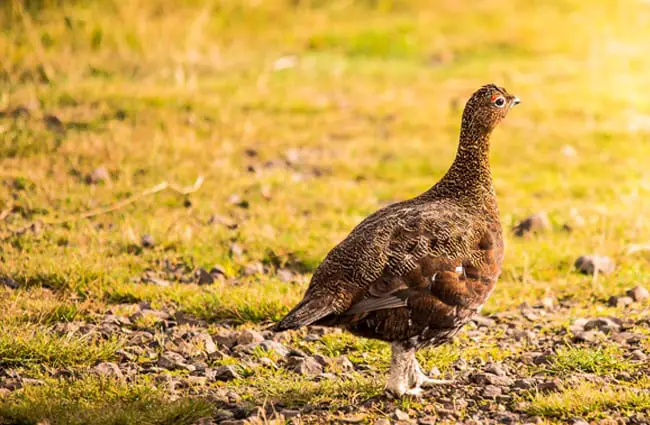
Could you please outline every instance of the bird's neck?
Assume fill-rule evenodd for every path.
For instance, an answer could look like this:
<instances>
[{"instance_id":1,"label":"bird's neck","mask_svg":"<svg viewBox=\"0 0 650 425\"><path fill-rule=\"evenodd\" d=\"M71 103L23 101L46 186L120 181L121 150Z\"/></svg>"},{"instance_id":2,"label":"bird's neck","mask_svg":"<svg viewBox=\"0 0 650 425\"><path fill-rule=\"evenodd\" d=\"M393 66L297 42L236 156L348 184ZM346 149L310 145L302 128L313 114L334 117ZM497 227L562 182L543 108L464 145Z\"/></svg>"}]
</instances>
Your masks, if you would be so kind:
<instances>
[{"instance_id":1,"label":"bird's neck","mask_svg":"<svg viewBox=\"0 0 650 425\"><path fill-rule=\"evenodd\" d=\"M480 202L493 199L494 195L493 182L490 167L489 154L491 130L464 122L461 129L459 145L454 162L445 175L431 190L438 196L452 196L457 199L465 200L471 202Z\"/></svg>"}]
</instances>

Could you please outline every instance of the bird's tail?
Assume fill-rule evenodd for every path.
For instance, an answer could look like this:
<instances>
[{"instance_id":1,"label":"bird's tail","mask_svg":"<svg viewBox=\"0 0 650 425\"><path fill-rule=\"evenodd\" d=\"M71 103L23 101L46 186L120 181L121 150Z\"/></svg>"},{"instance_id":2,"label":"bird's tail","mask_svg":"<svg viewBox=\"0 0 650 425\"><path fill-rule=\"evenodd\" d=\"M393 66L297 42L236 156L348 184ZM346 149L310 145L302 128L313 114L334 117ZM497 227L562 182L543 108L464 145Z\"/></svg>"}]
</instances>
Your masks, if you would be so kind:
<instances>
[{"instance_id":1,"label":"bird's tail","mask_svg":"<svg viewBox=\"0 0 650 425\"><path fill-rule=\"evenodd\" d=\"M279 322L271 329L276 332L292 329L295 329L312 324L334 312L335 307L330 298L325 296L307 296L298 304Z\"/></svg>"}]
</instances>

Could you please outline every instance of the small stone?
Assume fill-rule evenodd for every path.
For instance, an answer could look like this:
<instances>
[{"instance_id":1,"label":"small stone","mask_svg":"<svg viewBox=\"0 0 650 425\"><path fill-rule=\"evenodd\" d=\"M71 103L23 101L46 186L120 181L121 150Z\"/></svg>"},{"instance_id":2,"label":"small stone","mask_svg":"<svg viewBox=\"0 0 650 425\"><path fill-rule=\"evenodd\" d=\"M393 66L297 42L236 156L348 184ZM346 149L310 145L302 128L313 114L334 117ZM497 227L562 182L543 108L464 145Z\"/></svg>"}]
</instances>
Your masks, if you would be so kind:
<instances>
[{"instance_id":1,"label":"small stone","mask_svg":"<svg viewBox=\"0 0 650 425\"><path fill-rule=\"evenodd\" d=\"M541 297L540 303L544 309L548 310L552 310L554 307L554 298L550 296L546 296L542 298Z\"/></svg>"},{"instance_id":2,"label":"small stone","mask_svg":"<svg viewBox=\"0 0 650 425\"><path fill-rule=\"evenodd\" d=\"M55 133L62 134L65 132L65 126L62 122L57 116L50 114L46 114L43 118L44 123L49 130Z\"/></svg>"},{"instance_id":3,"label":"small stone","mask_svg":"<svg viewBox=\"0 0 650 425\"><path fill-rule=\"evenodd\" d=\"M634 301L632 297L628 296L611 296L608 301L608 305L612 307L625 307L632 304Z\"/></svg>"},{"instance_id":4,"label":"small stone","mask_svg":"<svg viewBox=\"0 0 650 425\"><path fill-rule=\"evenodd\" d=\"M561 390L562 386L561 381L557 378L556 378L549 381L541 382L543 383L538 384L538 390L541 392L556 392Z\"/></svg>"},{"instance_id":5,"label":"small stone","mask_svg":"<svg viewBox=\"0 0 650 425\"><path fill-rule=\"evenodd\" d=\"M164 369L171 370L184 369L192 371L195 370L193 366L186 363L186 362L182 355L171 351L167 351L161 355L158 361L158 366Z\"/></svg>"},{"instance_id":6,"label":"small stone","mask_svg":"<svg viewBox=\"0 0 650 425\"><path fill-rule=\"evenodd\" d=\"M589 331L595 329L605 333L609 333L620 330L620 326L619 321L611 318L603 317L589 320L584 326L584 331Z\"/></svg>"},{"instance_id":7,"label":"small stone","mask_svg":"<svg viewBox=\"0 0 650 425\"><path fill-rule=\"evenodd\" d=\"M204 269L203 268L199 268L196 273L198 280L198 284L201 285L208 285L214 283L214 277Z\"/></svg>"},{"instance_id":8,"label":"small stone","mask_svg":"<svg viewBox=\"0 0 650 425\"><path fill-rule=\"evenodd\" d=\"M2 284L12 289L16 289L20 286L15 280L8 276L0 276L0 284Z\"/></svg>"},{"instance_id":9,"label":"small stone","mask_svg":"<svg viewBox=\"0 0 650 425\"><path fill-rule=\"evenodd\" d=\"M526 390L532 388L534 384L534 380L527 378L524 378L520 379L516 379L513 384L513 387L519 389Z\"/></svg>"},{"instance_id":10,"label":"small stone","mask_svg":"<svg viewBox=\"0 0 650 425\"><path fill-rule=\"evenodd\" d=\"M276 273L277 276L280 281L285 282L290 282L294 280L295 279L294 275L290 270L286 269L279 269Z\"/></svg>"},{"instance_id":11,"label":"small stone","mask_svg":"<svg viewBox=\"0 0 650 425\"><path fill-rule=\"evenodd\" d=\"M250 329L242 330L237 337L236 342L237 345L245 345L253 343L260 343L264 341L264 337L258 332Z\"/></svg>"},{"instance_id":12,"label":"small stone","mask_svg":"<svg viewBox=\"0 0 650 425\"><path fill-rule=\"evenodd\" d=\"M418 422L419 425L435 425L439 423L438 418L434 416L426 416L424 417L419 419ZM437 413L441 416L439 410Z\"/></svg>"},{"instance_id":13,"label":"small stone","mask_svg":"<svg viewBox=\"0 0 650 425\"><path fill-rule=\"evenodd\" d=\"M493 385L488 385L484 387L483 392L483 396L487 398L495 398L501 395L502 391L500 387Z\"/></svg>"},{"instance_id":14,"label":"small stone","mask_svg":"<svg viewBox=\"0 0 650 425\"><path fill-rule=\"evenodd\" d=\"M291 418L298 417L302 414L301 413L299 410L291 409L282 409L280 412L281 415L285 417L284 418L288 419Z\"/></svg>"},{"instance_id":15,"label":"small stone","mask_svg":"<svg viewBox=\"0 0 650 425\"><path fill-rule=\"evenodd\" d=\"M289 349L281 343L275 341L269 340L264 340L258 345L266 351L273 351L279 355L283 357L287 356L289 353Z\"/></svg>"},{"instance_id":16,"label":"small stone","mask_svg":"<svg viewBox=\"0 0 650 425\"><path fill-rule=\"evenodd\" d=\"M581 418L574 418L569 421L569 424L574 425L589 425L589 423Z\"/></svg>"},{"instance_id":17,"label":"small stone","mask_svg":"<svg viewBox=\"0 0 650 425\"><path fill-rule=\"evenodd\" d=\"M214 379L222 381L229 381L235 379L239 377L234 367L234 366L227 365L225 366L221 366L215 369L214 374Z\"/></svg>"},{"instance_id":18,"label":"small stone","mask_svg":"<svg viewBox=\"0 0 650 425\"><path fill-rule=\"evenodd\" d=\"M646 360L648 356L640 350L638 349L631 352L630 357L633 360L641 361L645 361Z\"/></svg>"},{"instance_id":19,"label":"small stone","mask_svg":"<svg viewBox=\"0 0 650 425\"><path fill-rule=\"evenodd\" d=\"M507 375L506 372L500 364L495 363L491 363L485 366L485 372L493 374L500 377L504 377Z\"/></svg>"},{"instance_id":20,"label":"small stone","mask_svg":"<svg viewBox=\"0 0 650 425\"><path fill-rule=\"evenodd\" d=\"M233 348L237 344L238 336L235 332L227 332L225 333L221 333L214 336L214 340L217 344L225 347L229 349Z\"/></svg>"},{"instance_id":21,"label":"small stone","mask_svg":"<svg viewBox=\"0 0 650 425\"><path fill-rule=\"evenodd\" d=\"M234 243L232 243L230 247L230 252L233 257L238 257L242 256L244 251L240 244Z\"/></svg>"},{"instance_id":22,"label":"small stone","mask_svg":"<svg viewBox=\"0 0 650 425\"><path fill-rule=\"evenodd\" d=\"M154 241L153 236L149 234L145 234L144 236L143 234L141 241L141 245L145 248L150 248L154 246L155 245Z\"/></svg>"},{"instance_id":23,"label":"small stone","mask_svg":"<svg viewBox=\"0 0 650 425\"><path fill-rule=\"evenodd\" d=\"M599 339L597 331L578 331L574 333L573 342L595 342Z\"/></svg>"},{"instance_id":24,"label":"small stone","mask_svg":"<svg viewBox=\"0 0 650 425\"><path fill-rule=\"evenodd\" d=\"M496 324L494 320L482 315L476 314L470 319L478 326L476 327L492 327Z\"/></svg>"},{"instance_id":25,"label":"small stone","mask_svg":"<svg viewBox=\"0 0 650 425\"><path fill-rule=\"evenodd\" d=\"M410 419L409 414L399 409L396 409L394 412L394 418L400 421L409 421Z\"/></svg>"},{"instance_id":26,"label":"small stone","mask_svg":"<svg viewBox=\"0 0 650 425\"><path fill-rule=\"evenodd\" d=\"M95 367L95 372L99 375L107 377L120 379L124 379L124 375L117 364L112 362L102 362Z\"/></svg>"},{"instance_id":27,"label":"small stone","mask_svg":"<svg viewBox=\"0 0 650 425\"><path fill-rule=\"evenodd\" d=\"M334 358L331 362L331 364L336 370L344 372L350 372L355 370L355 366L354 365L346 356L341 356Z\"/></svg>"},{"instance_id":28,"label":"small stone","mask_svg":"<svg viewBox=\"0 0 650 425\"><path fill-rule=\"evenodd\" d=\"M255 263L248 264L244 266L243 273L244 276L251 276L261 274L265 273L264 272L264 268L262 263L258 262L253 262Z\"/></svg>"},{"instance_id":29,"label":"small stone","mask_svg":"<svg viewBox=\"0 0 650 425\"><path fill-rule=\"evenodd\" d=\"M322 367L316 360L311 357L289 357L287 364L287 369L291 370L301 375L307 375L311 376L320 374L324 371Z\"/></svg>"},{"instance_id":30,"label":"small stone","mask_svg":"<svg viewBox=\"0 0 650 425\"><path fill-rule=\"evenodd\" d=\"M514 228L515 235L520 237L525 236L531 234L544 232L550 228L551 224L547 214L543 211L534 214L518 223Z\"/></svg>"},{"instance_id":31,"label":"small stone","mask_svg":"<svg viewBox=\"0 0 650 425\"><path fill-rule=\"evenodd\" d=\"M480 385L505 386L509 386L513 384L513 379L506 376L499 376L489 373L479 373L472 376L473 381Z\"/></svg>"},{"instance_id":32,"label":"small stone","mask_svg":"<svg viewBox=\"0 0 650 425\"><path fill-rule=\"evenodd\" d=\"M627 291L626 292L627 295L637 302L642 302L649 299L650 297L650 292L645 287L639 286L637 286Z\"/></svg>"},{"instance_id":33,"label":"small stone","mask_svg":"<svg viewBox=\"0 0 650 425\"><path fill-rule=\"evenodd\" d=\"M218 350L217 346L213 339L209 334L205 333L202 333L197 336L197 338L201 343L202 341L203 347L204 349L207 354L212 354L217 352Z\"/></svg>"},{"instance_id":34,"label":"small stone","mask_svg":"<svg viewBox=\"0 0 650 425\"><path fill-rule=\"evenodd\" d=\"M597 273L608 274L614 271L615 267L615 263L608 256L595 255L583 255L578 258L575 263L575 268L581 273L589 275L593 275Z\"/></svg>"},{"instance_id":35,"label":"small stone","mask_svg":"<svg viewBox=\"0 0 650 425\"><path fill-rule=\"evenodd\" d=\"M391 421L385 418L380 418L376 420L375 419L374 425L391 425Z\"/></svg>"},{"instance_id":36,"label":"small stone","mask_svg":"<svg viewBox=\"0 0 650 425\"><path fill-rule=\"evenodd\" d=\"M615 377L617 380L629 382L634 380L634 379L629 373L625 372L619 372Z\"/></svg>"},{"instance_id":37,"label":"small stone","mask_svg":"<svg viewBox=\"0 0 650 425\"><path fill-rule=\"evenodd\" d=\"M87 177L86 175L86 181L88 184L92 184L107 183L111 181L110 172L104 167L98 167L91 172Z\"/></svg>"},{"instance_id":38,"label":"small stone","mask_svg":"<svg viewBox=\"0 0 650 425\"><path fill-rule=\"evenodd\" d=\"M226 271L224 267L220 265L217 264L211 269L209 273L213 278L214 279L223 279L227 277Z\"/></svg>"}]
</instances>

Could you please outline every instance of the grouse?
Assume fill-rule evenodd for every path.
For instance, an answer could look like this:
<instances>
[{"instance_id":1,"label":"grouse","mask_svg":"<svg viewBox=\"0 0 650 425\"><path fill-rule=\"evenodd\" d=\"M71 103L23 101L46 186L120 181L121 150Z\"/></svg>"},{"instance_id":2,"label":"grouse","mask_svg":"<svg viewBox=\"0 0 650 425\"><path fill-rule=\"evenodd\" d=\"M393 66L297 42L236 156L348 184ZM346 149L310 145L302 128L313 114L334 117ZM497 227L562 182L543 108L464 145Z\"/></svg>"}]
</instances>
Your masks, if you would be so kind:
<instances>
[{"instance_id":1,"label":"grouse","mask_svg":"<svg viewBox=\"0 0 650 425\"><path fill-rule=\"evenodd\" d=\"M341 327L358 336L391 342L392 351L390 369L386 390L395 396L421 394L421 387L452 382L428 378L422 371L415 357L416 350L445 343L480 309L493 290L501 271L504 248L502 231L489 163L489 145L491 132L504 119L511 107L520 103L519 98L508 93L504 88L489 83L476 91L467 102L462 115L459 144L455 160L443 178L427 191L412 199L390 205L375 212L359 223L342 242L332 249L314 273L304 297L273 329L279 331L314 325Z\"/></svg>"}]
</instances>

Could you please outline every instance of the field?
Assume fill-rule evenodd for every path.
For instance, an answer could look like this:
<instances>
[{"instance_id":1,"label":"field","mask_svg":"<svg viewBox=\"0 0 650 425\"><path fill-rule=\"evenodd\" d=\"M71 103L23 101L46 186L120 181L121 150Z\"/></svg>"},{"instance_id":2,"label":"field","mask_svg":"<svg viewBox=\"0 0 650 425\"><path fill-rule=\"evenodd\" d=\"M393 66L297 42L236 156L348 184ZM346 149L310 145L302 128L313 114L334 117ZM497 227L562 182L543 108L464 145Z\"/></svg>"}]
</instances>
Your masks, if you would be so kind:
<instances>
[{"instance_id":1,"label":"field","mask_svg":"<svg viewBox=\"0 0 650 425\"><path fill-rule=\"evenodd\" d=\"M650 303L639 288L635 300L621 297L633 287L650 288L650 26L649 1L474 1L380 0L30 1L9 0L0 4L0 416L1 424L115 424L408 423L648 424L650 415ZM454 385L428 390L422 398L388 399L382 392L390 351L386 344L318 328L274 335L265 330L300 299L312 273L327 252L363 218L380 207L424 192L442 176L454 157L463 104L476 88L493 81L522 99L493 135L491 161L506 239L506 257L500 282L483 312L448 345L419 353L424 367L456 381ZM574 261L585 253L609 256L617 265L611 274L584 275L575 270ZM542 211L550 220L540 231L517 236L513 228L525 218Z\"/></svg>"}]
</instances>

